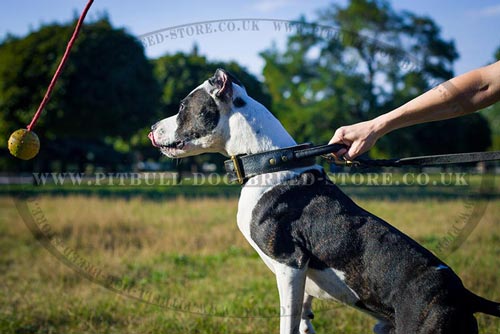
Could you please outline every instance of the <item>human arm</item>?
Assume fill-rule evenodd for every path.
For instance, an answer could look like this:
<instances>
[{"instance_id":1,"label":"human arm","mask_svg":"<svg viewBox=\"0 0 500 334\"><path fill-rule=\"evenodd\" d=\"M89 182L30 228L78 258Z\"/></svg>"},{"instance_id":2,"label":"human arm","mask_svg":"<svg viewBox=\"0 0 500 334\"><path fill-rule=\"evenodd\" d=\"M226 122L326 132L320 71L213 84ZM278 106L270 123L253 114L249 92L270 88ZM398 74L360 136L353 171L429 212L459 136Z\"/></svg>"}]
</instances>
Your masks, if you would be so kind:
<instances>
[{"instance_id":1,"label":"human arm","mask_svg":"<svg viewBox=\"0 0 500 334\"><path fill-rule=\"evenodd\" d=\"M397 108L372 120L338 128L329 143L340 143L348 146L348 150L344 149L339 151L336 155L343 155L348 159L352 159L370 149L381 136L400 128L422 123L448 119L472 113L488 106L500 100L500 61L489 65L463 74L443 83Z\"/></svg>"}]
</instances>

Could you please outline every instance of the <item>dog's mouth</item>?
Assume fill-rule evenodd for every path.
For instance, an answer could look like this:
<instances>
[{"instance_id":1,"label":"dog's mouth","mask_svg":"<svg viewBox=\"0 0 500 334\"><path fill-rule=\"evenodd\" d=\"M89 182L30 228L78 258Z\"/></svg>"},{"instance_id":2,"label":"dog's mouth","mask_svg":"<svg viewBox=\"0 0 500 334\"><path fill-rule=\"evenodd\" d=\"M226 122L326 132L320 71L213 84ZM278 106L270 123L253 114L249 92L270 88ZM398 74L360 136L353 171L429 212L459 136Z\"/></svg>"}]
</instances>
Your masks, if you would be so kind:
<instances>
[{"instance_id":1,"label":"dog's mouth","mask_svg":"<svg viewBox=\"0 0 500 334\"><path fill-rule=\"evenodd\" d=\"M176 149L180 150L184 147L185 143L184 141L177 141L167 145L162 145L158 146L161 148L170 149Z\"/></svg>"},{"instance_id":2,"label":"dog's mouth","mask_svg":"<svg viewBox=\"0 0 500 334\"><path fill-rule=\"evenodd\" d=\"M165 145L163 144L158 144L155 139L154 136L153 132L149 132L148 137L150 139L153 146L160 149L161 152L167 156L172 157L173 157L177 154L183 151L183 149L186 145L186 142L182 140L176 141L173 142Z\"/></svg>"}]
</instances>

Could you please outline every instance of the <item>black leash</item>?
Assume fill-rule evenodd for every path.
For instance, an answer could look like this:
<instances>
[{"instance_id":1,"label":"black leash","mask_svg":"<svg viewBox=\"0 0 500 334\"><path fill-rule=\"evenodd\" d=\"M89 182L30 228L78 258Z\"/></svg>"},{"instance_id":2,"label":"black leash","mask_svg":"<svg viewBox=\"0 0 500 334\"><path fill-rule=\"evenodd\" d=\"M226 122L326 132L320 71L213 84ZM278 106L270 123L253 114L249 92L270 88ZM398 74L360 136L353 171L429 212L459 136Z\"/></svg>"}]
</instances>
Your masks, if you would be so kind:
<instances>
[{"instance_id":1,"label":"black leash","mask_svg":"<svg viewBox=\"0 0 500 334\"><path fill-rule=\"evenodd\" d=\"M337 144L332 144L313 147L309 150L305 150L297 154L298 159L302 159L302 152L306 156L313 154L321 155L330 162L337 165L348 166L386 167L419 166L435 166L449 164L457 164L500 160L500 151L488 152L474 152L450 154L423 156L403 158L387 159L359 159L352 161L336 159L332 152L336 152L345 146Z\"/></svg>"},{"instance_id":2,"label":"black leash","mask_svg":"<svg viewBox=\"0 0 500 334\"><path fill-rule=\"evenodd\" d=\"M339 144L334 144L315 146L309 143L301 145L254 154L232 156L230 160L225 161L225 168L228 175L229 181L243 184L251 177L265 173L269 173L314 165L316 157L321 156L326 159L330 163L341 166L378 167L428 166L435 166L449 164L457 164L500 160L500 151L490 152L476 152L425 156L391 159L358 159L351 161L338 159L333 154L346 146Z\"/></svg>"}]
</instances>

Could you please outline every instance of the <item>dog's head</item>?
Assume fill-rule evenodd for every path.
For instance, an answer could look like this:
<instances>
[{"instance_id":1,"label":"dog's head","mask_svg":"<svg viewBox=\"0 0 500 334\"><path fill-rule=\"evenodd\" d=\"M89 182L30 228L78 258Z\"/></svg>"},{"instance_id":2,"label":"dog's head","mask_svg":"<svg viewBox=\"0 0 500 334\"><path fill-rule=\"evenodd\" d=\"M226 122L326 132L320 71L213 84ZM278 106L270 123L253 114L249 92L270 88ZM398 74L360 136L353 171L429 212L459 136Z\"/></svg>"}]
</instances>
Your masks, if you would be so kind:
<instances>
[{"instance_id":1,"label":"dog's head","mask_svg":"<svg viewBox=\"0 0 500 334\"><path fill-rule=\"evenodd\" d=\"M232 109L242 107L245 103L243 97L247 95L240 82L233 76L224 70L218 68L214 75L195 89L182 100L177 115L164 119L153 125L149 137L153 145L159 148L163 154L171 158L180 158L208 152L222 152L227 135L227 120Z\"/></svg>"}]
</instances>

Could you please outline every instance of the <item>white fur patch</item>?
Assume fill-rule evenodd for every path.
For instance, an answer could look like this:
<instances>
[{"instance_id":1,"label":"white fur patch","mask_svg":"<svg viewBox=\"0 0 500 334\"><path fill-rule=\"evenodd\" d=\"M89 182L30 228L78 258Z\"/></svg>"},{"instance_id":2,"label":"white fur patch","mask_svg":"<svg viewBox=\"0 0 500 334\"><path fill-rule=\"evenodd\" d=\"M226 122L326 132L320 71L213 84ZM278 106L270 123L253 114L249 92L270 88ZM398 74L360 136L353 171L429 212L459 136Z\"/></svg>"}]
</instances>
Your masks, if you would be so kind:
<instances>
[{"instance_id":1,"label":"white fur patch","mask_svg":"<svg viewBox=\"0 0 500 334\"><path fill-rule=\"evenodd\" d=\"M307 273L306 289L306 293L319 299L334 300L339 301L348 305L354 305L359 299L359 295L345 283L345 273L339 270L332 268L328 268L321 270L309 269Z\"/></svg>"}]
</instances>

